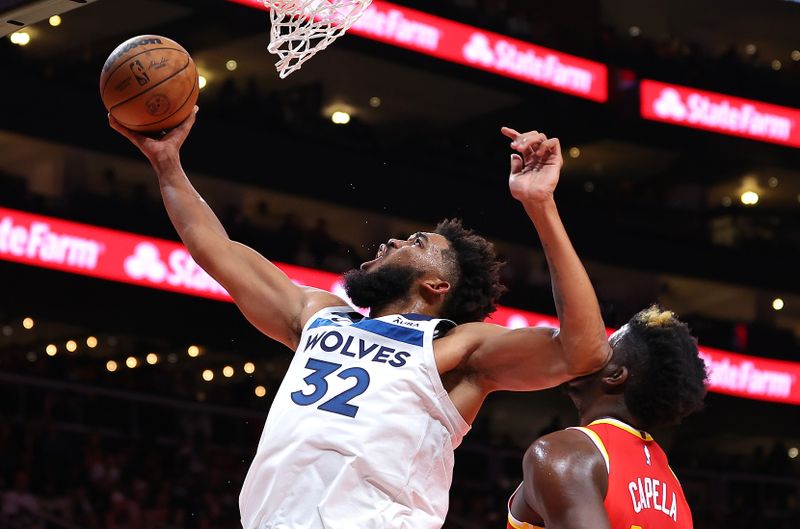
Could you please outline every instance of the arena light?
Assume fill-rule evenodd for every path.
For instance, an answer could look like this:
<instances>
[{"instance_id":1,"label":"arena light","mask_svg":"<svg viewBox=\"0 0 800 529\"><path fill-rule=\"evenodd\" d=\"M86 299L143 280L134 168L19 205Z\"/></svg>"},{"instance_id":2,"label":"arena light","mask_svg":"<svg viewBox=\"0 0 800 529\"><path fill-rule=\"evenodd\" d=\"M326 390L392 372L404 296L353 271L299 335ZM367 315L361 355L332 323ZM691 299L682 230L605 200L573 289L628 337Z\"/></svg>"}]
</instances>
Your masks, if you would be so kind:
<instances>
[{"instance_id":1,"label":"arena light","mask_svg":"<svg viewBox=\"0 0 800 529\"><path fill-rule=\"evenodd\" d=\"M799 451L797 447L790 447L787 454L790 459L794 459L797 458L800 453L800 449Z\"/></svg>"},{"instance_id":2,"label":"arena light","mask_svg":"<svg viewBox=\"0 0 800 529\"><path fill-rule=\"evenodd\" d=\"M57 346L53 344L48 344L46 348L46 354L51 357L56 355L57 353Z\"/></svg>"},{"instance_id":3,"label":"arena light","mask_svg":"<svg viewBox=\"0 0 800 529\"><path fill-rule=\"evenodd\" d=\"M75 9L86 6L98 0L0 0L0 37L7 35L24 27L31 26L42 21L46 21L55 13L62 15Z\"/></svg>"},{"instance_id":4,"label":"arena light","mask_svg":"<svg viewBox=\"0 0 800 529\"><path fill-rule=\"evenodd\" d=\"M31 37L29 33L25 31L18 31L13 33L8 37L13 44L24 47L30 43Z\"/></svg>"},{"instance_id":5,"label":"arena light","mask_svg":"<svg viewBox=\"0 0 800 529\"><path fill-rule=\"evenodd\" d=\"M226 365L225 367L224 365L222 372L223 376L227 378L231 378L234 374L234 369L232 366Z\"/></svg>"},{"instance_id":6,"label":"arena light","mask_svg":"<svg viewBox=\"0 0 800 529\"><path fill-rule=\"evenodd\" d=\"M345 125L349 123L351 119L350 114L344 111L334 111L331 115L331 120L334 124L341 125Z\"/></svg>"},{"instance_id":7,"label":"arena light","mask_svg":"<svg viewBox=\"0 0 800 529\"><path fill-rule=\"evenodd\" d=\"M782 64L780 60L776 59L774 59L771 63L771 67L774 71L778 71L782 68Z\"/></svg>"},{"instance_id":8,"label":"arena light","mask_svg":"<svg viewBox=\"0 0 800 529\"><path fill-rule=\"evenodd\" d=\"M70 352L75 352L77 349L77 345L76 341L72 340L68 340L65 345L67 351Z\"/></svg>"},{"instance_id":9,"label":"arena light","mask_svg":"<svg viewBox=\"0 0 800 529\"><path fill-rule=\"evenodd\" d=\"M260 385L255 388L255 395L260 398L263 398L266 394L267 392L265 387L261 385Z\"/></svg>"},{"instance_id":10,"label":"arena light","mask_svg":"<svg viewBox=\"0 0 800 529\"><path fill-rule=\"evenodd\" d=\"M200 352L200 351L199 347L195 345L192 345L187 348L187 353L189 357L195 358L199 356Z\"/></svg>"},{"instance_id":11,"label":"arena light","mask_svg":"<svg viewBox=\"0 0 800 529\"><path fill-rule=\"evenodd\" d=\"M25 317L22 322L22 325L24 329L29 330L33 328L35 324L34 320L33 319L29 317Z\"/></svg>"},{"instance_id":12,"label":"arena light","mask_svg":"<svg viewBox=\"0 0 800 529\"><path fill-rule=\"evenodd\" d=\"M200 90L202 90L206 87L208 82L206 77L202 75L198 75L198 86Z\"/></svg>"},{"instance_id":13,"label":"arena light","mask_svg":"<svg viewBox=\"0 0 800 529\"><path fill-rule=\"evenodd\" d=\"M236 70L238 67L238 63L235 59L231 59L226 62L226 69L231 72Z\"/></svg>"},{"instance_id":14,"label":"arena light","mask_svg":"<svg viewBox=\"0 0 800 529\"><path fill-rule=\"evenodd\" d=\"M772 301L772 307L775 311L779 311L783 309L785 305L784 301L780 297L776 298Z\"/></svg>"},{"instance_id":15,"label":"arena light","mask_svg":"<svg viewBox=\"0 0 800 529\"><path fill-rule=\"evenodd\" d=\"M254 373L255 369L255 364L251 362L246 362L243 367L244 372L248 374L250 374Z\"/></svg>"},{"instance_id":16,"label":"arena light","mask_svg":"<svg viewBox=\"0 0 800 529\"><path fill-rule=\"evenodd\" d=\"M146 361L149 365L153 365L157 364L159 359L157 354L150 352L152 353L148 353L146 357Z\"/></svg>"},{"instance_id":17,"label":"arena light","mask_svg":"<svg viewBox=\"0 0 800 529\"><path fill-rule=\"evenodd\" d=\"M62 18L58 15L54 15L50 17L48 23L49 21L50 26L55 27L56 27L60 26L62 22Z\"/></svg>"},{"instance_id":18,"label":"arena light","mask_svg":"<svg viewBox=\"0 0 800 529\"><path fill-rule=\"evenodd\" d=\"M378 108L381 106L382 102L381 98L376 96L374 96L369 99L369 103L370 107L374 108Z\"/></svg>"},{"instance_id":19,"label":"arena light","mask_svg":"<svg viewBox=\"0 0 800 529\"><path fill-rule=\"evenodd\" d=\"M138 359L132 356L129 356L126 360L126 366L131 369L132 369L136 368L139 364L139 363Z\"/></svg>"},{"instance_id":20,"label":"arena light","mask_svg":"<svg viewBox=\"0 0 800 529\"><path fill-rule=\"evenodd\" d=\"M574 159L576 159L580 157L581 153L580 149L577 147L573 147L569 149L569 156Z\"/></svg>"},{"instance_id":21,"label":"arena light","mask_svg":"<svg viewBox=\"0 0 800 529\"><path fill-rule=\"evenodd\" d=\"M800 61L800 50L793 50L790 55L791 59L796 62L799 61Z\"/></svg>"},{"instance_id":22,"label":"arena light","mask_svg":"<svg viewBox=\"0 0 800 529\"><path fill-rule=\"evenodd\" d=\"M752 190L748 190L743 192L740 196L740 200L742 204L749 206L756 205L759 201L760 197L758 193Z\"/></svg>"},{"instance_id":23,"label":"arena light","mask_svg":"<svg viewBox=\"0 0 800 529\"><path fill-rule=\"evenodd\" d=\"M207 369L203 371L202 376L203 380L207 382L209 382L213 380L214 376L214 372L209 369Z\"/></svg>"},{"instance_id":24,"label":"arena light","mask_svg":"<svg viewBox=\"0 0 800 529\"><path fill-rule=\"evenodd\" d=\"M86 338L86 343L89 348L93 348L97 347L98 343L98 339L94 336L90 336Z\"/></svg>"},{"instance_id":25,"label":"arena light","mask_svg":"<svg viewBox=\"0 0 800 529\"><path fill-rule=\"evenodd\" d=\"M109 360L106 364L106 368L109 372L113 372L117 371L118 367L118 366L117 362L113 360Z\"/></svg>"}]
</instances>

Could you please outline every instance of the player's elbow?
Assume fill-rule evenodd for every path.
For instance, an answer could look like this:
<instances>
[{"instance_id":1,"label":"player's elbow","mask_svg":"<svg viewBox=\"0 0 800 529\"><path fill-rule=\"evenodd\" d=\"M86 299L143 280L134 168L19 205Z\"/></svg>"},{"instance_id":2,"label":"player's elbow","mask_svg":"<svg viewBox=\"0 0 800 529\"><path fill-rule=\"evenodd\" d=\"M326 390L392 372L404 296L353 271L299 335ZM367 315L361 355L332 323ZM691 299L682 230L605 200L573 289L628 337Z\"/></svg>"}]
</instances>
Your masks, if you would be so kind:
<instances>
[{"instance_id":1,"label":"player's elbow","mask_svg":"<svg viewBox=\"0 0 800 529\"><path fill-rule=\"evenodd\" d=\"M562 342L561 344L564 349L564 354L567 361L567 369L571 377L577 377L593 373L603 368L607 364L611 357L612 351L611 347L607 340L603 339L590 339L588 340L580 340L567 343Z\"/></svg>"},{"instance_id":2,"label":"player's elbow","mask_svg":"<svg viewBox=\"0 0 800 529\"><path fill-rule=\"evenodd\" d=\"M576 376L580 376L596 372L605 367L611 359L612 353L612 349L610 345L607 341L604 340L598 343L593 347L589 348L586 354L585 359L578 367Z\"/></svg>"}]
</instances>

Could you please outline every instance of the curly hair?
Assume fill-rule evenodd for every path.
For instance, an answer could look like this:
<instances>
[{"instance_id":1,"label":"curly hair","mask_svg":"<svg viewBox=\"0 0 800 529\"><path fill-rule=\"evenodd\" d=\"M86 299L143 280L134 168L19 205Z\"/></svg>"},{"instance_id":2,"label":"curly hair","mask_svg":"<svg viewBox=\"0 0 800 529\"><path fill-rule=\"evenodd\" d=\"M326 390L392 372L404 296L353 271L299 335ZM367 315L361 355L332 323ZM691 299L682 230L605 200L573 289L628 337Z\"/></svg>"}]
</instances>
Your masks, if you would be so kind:
<instances>
[{"instance_id":1,"label":"curly hair","mask_svg":"<svg viewBox=\"0 0 800 529\"><path fill-rule=\"evenodd\" d=\"M444 302L441 316L459 324L482 321L496 310L497 301L506 289L500 282L499 274L503 263L498 260L492 243L468 229L464 228L460 219L445 219L437 225L434 232L447 238L451 249L445 250L444 255L453 264L453 287Z\"/></svg>"},{"instance_id":2,"label":"curly hair","mask_svg":"<svg viewBox=\"0 0 800 529\"><path fill-rule=\"evenodd\" d=\"M674 313L654 305L637 313L628 321L627 332L623 333L615 347L622 356L621 361L628 369L629 377L624 390L624 400L627 407L645 429L679 423L685 417L702 408L707 388L707 372L705 362L699 357L697 343L686 324L678 320Z\"/></svg>"}]
</instances>

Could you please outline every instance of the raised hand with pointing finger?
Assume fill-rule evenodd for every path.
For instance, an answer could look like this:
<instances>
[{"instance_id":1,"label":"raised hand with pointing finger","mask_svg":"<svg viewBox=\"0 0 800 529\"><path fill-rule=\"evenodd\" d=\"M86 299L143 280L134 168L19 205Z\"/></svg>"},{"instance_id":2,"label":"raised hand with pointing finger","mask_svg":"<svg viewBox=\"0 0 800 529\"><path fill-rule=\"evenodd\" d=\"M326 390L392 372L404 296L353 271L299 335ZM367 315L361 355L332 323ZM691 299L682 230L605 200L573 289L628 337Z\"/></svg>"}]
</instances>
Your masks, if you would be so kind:
<instances>
[{"instance_id":1,"label":"raised hand with pointing finger","mask_svg":"<svg viewBox=\"0 0 800 529\"><path fill-rule=\"evenodd\" d=\"M511 166L509 180L509 187L513 197L522 202L529 202L538 203L551 199L558 183L563 161L559 140L555 138L548 138L545 134L535 131L520 133L510 127L501 127L501 133L512 140L510 146L516 152L511 155Z\"/></svg>"}]
</instances>

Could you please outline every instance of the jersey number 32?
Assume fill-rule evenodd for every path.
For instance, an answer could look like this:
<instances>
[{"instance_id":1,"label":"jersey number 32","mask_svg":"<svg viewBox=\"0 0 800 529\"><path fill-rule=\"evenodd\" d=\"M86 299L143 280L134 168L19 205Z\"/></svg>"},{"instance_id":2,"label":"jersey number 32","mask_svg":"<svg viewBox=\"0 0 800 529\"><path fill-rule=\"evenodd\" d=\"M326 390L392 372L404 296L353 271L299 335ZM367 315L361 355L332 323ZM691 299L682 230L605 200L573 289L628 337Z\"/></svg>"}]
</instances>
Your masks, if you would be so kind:
<instances>
[{"instance_id":1,"label":"jersey number 32","mask_svg":"<svg viewBox=\"0 0 800 529\"><path fill-rule=\"evenodd\" d=\"M369 387L370 377L366 370L356 367L350 367L339 372L335 375L342 379L356 379L356 385L336 395L319 405L317 409L351 417L355 417L360 407L348 403L354 398L362 394ZM309 358L305 367L313 372L303 379L313 390L309 395L300 390L291 393L292 401L301 406L308 406L316 403L324 398L328 392L329 387L326 378L343 366L340 364Z\"/></svg>"}]
</instances>

